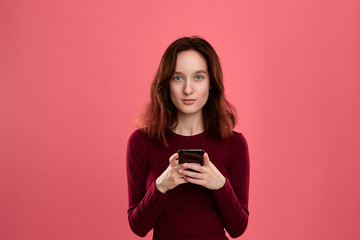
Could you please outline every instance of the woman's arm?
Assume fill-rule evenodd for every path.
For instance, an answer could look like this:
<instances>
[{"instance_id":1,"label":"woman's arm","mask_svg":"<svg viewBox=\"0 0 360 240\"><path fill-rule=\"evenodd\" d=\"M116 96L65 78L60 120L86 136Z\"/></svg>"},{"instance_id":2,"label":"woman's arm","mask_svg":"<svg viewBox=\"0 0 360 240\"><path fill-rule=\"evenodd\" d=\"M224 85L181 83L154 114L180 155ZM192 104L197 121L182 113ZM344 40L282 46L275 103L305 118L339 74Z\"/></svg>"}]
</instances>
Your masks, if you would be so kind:
<instances>
[{"instance_id":1,"label":"woman's arm","mask_svg":"<svg viewBox=\"0 0 360 240\"><path fill-rule=\"evenodd\" d=\"M129 224L133 232L143 238L153 227L161 211L165 201L166 201L167 195L160 192L156 187L155 180L146 192L146 184L148 168L146 158L147 158L146 147L143 145L146 145L145 138L136 130L129 139L127 151L127 159L126 163L127 167L128 193L129 200L128 217Z\"/></svg>"},{"instance_id":2,"label":"woman's arm","mask_svg":"<svg viewBox=\"0 0 360 240\"><path fill-rule=\"evenodd\" d=\"M228 168L229 174L229 178L227 178L224 186L217 190L212 190L216 200L218 209L225 228L231 237L235 238L243 234L247 227L249 214L248 207L249 179L249 156L247 143L242 134L236 134L232 145L228 152L229 162Z\"/></svg>"},{"instance_id":3,"label":"woman's arm","mask_svg":"<svg viewBox=\"0 0 360 240\"><path fill-rule=\"evenodd\" d=\"M245 139L240 133L234 133L235 135L231 140L229 147L227 149L227 158L225 165L227 166L229 174L229 178L225 178L223 175L210 160L206 152L204 155L204 164L203 166L193 163L183 163L184 169L189 168L198 172L193 172L186 170L180 170L180 173L185 175L184 179L189 182L200 185L209 189L212 190L215 197L220 216L225 228L231 237L238 237L244 232L247 226L249 212L247 207L248 203L249 175L249 160L247 144Z\"/></svg>"}]
</instances>

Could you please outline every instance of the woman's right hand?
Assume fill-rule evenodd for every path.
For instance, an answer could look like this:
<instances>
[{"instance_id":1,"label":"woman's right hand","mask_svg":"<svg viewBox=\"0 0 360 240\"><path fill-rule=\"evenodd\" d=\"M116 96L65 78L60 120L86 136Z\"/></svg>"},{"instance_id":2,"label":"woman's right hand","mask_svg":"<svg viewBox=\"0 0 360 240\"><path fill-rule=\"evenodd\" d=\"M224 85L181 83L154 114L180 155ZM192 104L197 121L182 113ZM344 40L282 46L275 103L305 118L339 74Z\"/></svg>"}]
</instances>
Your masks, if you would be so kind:
<instances>
[{"instance_id":1,"label":"woman's right hand","mask_svg":"<svg viewBox=\"0 0 360 240\"><path fill-rule=\"evenodd\" d=\"M184 180L184 175L179 173L179 169L183 169L182 165L178 165L178 153L174 153L169 159L170 164L169 165L167 169L157 178L155 184L157 188L160 192L165 193L169 190L170 190L181 184L186 183L188 182Z\"/></svg>"}]
</instances>

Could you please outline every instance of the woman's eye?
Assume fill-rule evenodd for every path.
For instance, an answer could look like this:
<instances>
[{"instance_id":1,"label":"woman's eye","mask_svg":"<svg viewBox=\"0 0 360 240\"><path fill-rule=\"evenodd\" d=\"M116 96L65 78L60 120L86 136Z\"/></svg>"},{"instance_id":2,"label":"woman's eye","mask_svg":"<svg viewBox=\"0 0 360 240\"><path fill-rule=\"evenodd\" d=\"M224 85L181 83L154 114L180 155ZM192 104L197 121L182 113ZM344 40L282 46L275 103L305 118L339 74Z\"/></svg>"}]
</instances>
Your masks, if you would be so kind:
<instances>
[{"instance_id":1,"label":"woman's eye","mask_svg":"<svg viewBox=\"0 0 360 240\"><path fill-rule=\"evenodd\" d=\"M175 81L179 81L182 80L182 77L180 76L176 76L173 78Z\"/></svg>"},{"instance_id":2,"label":"woman's eye","mask_svg":"<svg viewBox=\"0 0 360 240\"><path fill-rule=\"evenodd\" d=\"M202 75L199 75L195 76L196 81L197 80L199 80L203 79L203 76Z\"/></svg>"}]
</instances>

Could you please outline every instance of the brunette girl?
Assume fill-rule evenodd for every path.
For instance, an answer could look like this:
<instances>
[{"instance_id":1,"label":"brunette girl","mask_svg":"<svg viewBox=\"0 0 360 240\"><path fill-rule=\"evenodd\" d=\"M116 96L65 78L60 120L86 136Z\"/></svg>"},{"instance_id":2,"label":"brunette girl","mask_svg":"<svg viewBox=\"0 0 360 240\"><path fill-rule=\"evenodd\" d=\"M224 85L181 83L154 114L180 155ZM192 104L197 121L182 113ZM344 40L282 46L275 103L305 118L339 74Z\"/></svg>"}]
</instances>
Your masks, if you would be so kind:
<instances>
[{"instance_id":1,"label":"brunette girl","mask_svg":"<svg viewBox=\"0 0 360 240\"><path fill-rule=\"evenodd\" d=\"M153 239L178 240L187 239L200 239L213 240L227 239L224 229L234 238L240 236L246 229L248 222L249 161L247 144L244 136L240 133L233 131L236 121L235 108L225 99L222 72L218 56L212 46L201 37L184 37L175 41L168 47L163 56L151 87L150 102L137 120L139 128L129 138L127 154L128 191L129 197L128 220L135 235L144 236L153 228ZM178 149L204 149L203 165L195 163L178 163Z\"/></svg>"}]
</instances>

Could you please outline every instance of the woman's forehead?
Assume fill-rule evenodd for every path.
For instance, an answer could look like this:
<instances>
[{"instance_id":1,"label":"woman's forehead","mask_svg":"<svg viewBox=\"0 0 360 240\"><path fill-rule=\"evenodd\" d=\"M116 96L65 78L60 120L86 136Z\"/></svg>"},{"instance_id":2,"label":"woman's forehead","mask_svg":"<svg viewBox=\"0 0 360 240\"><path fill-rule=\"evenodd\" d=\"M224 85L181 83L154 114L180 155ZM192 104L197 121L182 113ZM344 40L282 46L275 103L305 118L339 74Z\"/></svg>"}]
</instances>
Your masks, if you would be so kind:
<instances>
[{"instance_id":1,"label":"woman's forehead","mask_svg":"<svg viewBox=\"0 0 360 240\"><path fill-rule=\"evenodd\" d=\"M205 59L199 52L192 50L188 50L186 51L182 51L177 54L177 58L175 72L182 73L198 73L203 72L207 73L207 64Z\"/></svg>"}]
</instances>

